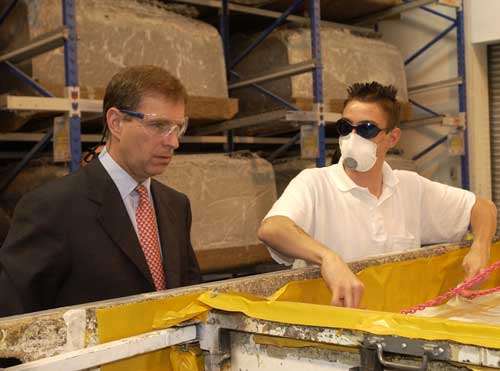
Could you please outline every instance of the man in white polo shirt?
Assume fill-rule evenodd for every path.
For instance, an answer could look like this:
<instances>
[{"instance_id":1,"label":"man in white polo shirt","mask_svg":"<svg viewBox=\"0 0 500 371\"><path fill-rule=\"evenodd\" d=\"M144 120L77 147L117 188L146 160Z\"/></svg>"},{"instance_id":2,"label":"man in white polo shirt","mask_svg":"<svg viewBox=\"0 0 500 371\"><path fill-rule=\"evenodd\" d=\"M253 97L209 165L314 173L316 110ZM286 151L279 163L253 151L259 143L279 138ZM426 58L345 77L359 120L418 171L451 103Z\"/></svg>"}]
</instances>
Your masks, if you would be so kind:
<instances>
[{"instance_id":1,"label":"man in white polo shirt","mask_svg":"<svg viewBox=\"0 0 500 371\"><path fill-rule=\"evenodd\" d=\"M320 266L322 275L332 294L332 305L358 307L364 290L363 285L350 270L345 262L379 254L416 248L424 244L461 241L471 224L475 240L463 262L466 278L474 275L488 264L491 241L496 228L496 207L491 201L477 197L471 192L431 181L413 172L392 170L385 160L386 152L396 145L401 135L398 125L400 108L396 98L396 88L373 83L353 84L348 90L348 98L344 105L343 118L337 123L342 156L338 164L323 168L307 169L294 178L266 216L258 232L259 238L268 245L274 259L283 264L290 264L297 258Z\"/></svg>"}]
</instances>

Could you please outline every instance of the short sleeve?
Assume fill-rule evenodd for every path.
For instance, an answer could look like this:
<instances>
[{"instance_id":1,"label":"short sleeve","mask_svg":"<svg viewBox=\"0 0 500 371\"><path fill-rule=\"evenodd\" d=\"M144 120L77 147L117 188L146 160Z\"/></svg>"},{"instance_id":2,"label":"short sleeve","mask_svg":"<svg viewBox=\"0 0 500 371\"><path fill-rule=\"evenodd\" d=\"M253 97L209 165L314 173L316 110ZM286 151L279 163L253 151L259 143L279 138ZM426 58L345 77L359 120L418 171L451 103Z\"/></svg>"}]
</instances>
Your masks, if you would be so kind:
<instances>
[{"instance_id":1,"label":"short sleeve","mask_svg":"<svg viewBox=\"0 0 500 371\"><path fill-rule=\"evenodd\" d=\"M426 244L446 242L456 242L463 239L469 227L471 212L476 200L475 195L469 191L439 183L431 181L423 177L419 177L422 195L421 199L422 205L421 219L422 233L422 243Z\"/></svg>"},{"instance_id":2,"label":"short sleeve","mask_svg":"<svg viewBox=\"0 0 500 371\"><path fill-rule=\"evenodd\" d=\"M264 218L265 219L275 216L284 216L289 218L296 224L303 229L306 233L311 234L311 229L313 221L314 195L310 169L304 170L291 181L283 193L275 203L271 209ZM281 254L268 246L268 249L273 259L281 264L291 265L294 259Z\"/></svg>"}]
</instances>

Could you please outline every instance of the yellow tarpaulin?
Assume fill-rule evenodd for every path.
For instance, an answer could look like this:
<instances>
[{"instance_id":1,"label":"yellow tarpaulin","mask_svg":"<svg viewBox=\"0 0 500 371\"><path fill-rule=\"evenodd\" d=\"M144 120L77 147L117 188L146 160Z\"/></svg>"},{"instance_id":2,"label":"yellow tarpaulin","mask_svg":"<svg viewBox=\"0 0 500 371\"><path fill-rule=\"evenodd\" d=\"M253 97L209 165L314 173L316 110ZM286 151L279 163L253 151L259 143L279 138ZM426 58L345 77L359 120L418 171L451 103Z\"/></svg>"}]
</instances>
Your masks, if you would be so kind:
<instances>
[{"instance_id":1,"label":"yellow tarpaulin","mask_svg":"<svg viewBox=\"0 0 500 371\"><path fill-rule=\"evenodd\" d=\"M161 328L167 328L191 319L202 316L210 309L197 300L200 293L195 294L123 305L100 309L96 311L99 337L102 343L140 334ZM170 371L196 371L196 368L181 368L183 364L188 365L197 364L195 358L192 353L182 353L178 350L169 348L109 364L102 367L103 371L122 371L126 370L145 371L165 370ZM172 364L171 359L176 360L182 359L182 364Z\"/></svg>"},{"instance_id":2,"label":"yellow tarpaulin","mask_svg":"<svg viewBox=\"0 0 500 371\"><path fill-rule=\"evenodd\" d=\"M355 330L381 335L392 335L433 340L449 340L461 343L500 349L500 327L451 321L438 318L427 318L397 314L400 310L435 297L458 284L463 278L461 262L468 249L461 249L443 255L370 267L357 274L365 285L365 294L362 304L363 309L336 308L329 305L331 295L321 279L290 282L268 298L261 298L245 294L205 292L166 299L130 304L97 310L98 329L101 342L111 341L161 328L166 328L193 318L201 318L212 308L232 312L241 312L251 317L284 323ZM173 365L171 360L181 357L196 357L185 354L171 354L179 350L163 350L104 366L103 371L132 370L183 370ZM500 286L500 272L496 272L484 287ZM492 262L500 259L500 242L492 247ZM197 362L195 358L191 358L183 364Z\"/></svg>"}]
</instances>

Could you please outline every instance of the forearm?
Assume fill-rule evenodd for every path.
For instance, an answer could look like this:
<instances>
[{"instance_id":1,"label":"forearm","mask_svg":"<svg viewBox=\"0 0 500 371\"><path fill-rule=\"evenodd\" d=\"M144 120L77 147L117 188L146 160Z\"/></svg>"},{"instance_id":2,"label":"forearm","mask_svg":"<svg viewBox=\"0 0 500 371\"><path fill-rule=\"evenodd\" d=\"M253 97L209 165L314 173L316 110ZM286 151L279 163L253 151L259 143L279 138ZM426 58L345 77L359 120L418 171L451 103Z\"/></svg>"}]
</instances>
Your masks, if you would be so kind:
<instances>
[{"instance_id":1,"label":"forearm","mask_svg":"<svg viewBox=\"0 0 500 371\"><path fill-rule=\"evenodd\" d=\"M277 251L287 256L295 258L302 259L314 264L321 265L324 259L341 259L331 249L315 240L289 218L284 216L275 216L265 219L262 223L259 229L258 234L259 239Z\"/></svg>"},{"instance_id":2,"label":"forearm","mask_svg":"<svg viewBox=\"0 0 500 371\"><path fill-rule=\"evenodd\" d=\"M483 198L477 197L476 201L471 211L471 222L472 232L474 236L475 245L484 248L489 248L492 239L496 230L496 215L497 211L495 205L490 201Z\"/></svg>"}]
</instances>

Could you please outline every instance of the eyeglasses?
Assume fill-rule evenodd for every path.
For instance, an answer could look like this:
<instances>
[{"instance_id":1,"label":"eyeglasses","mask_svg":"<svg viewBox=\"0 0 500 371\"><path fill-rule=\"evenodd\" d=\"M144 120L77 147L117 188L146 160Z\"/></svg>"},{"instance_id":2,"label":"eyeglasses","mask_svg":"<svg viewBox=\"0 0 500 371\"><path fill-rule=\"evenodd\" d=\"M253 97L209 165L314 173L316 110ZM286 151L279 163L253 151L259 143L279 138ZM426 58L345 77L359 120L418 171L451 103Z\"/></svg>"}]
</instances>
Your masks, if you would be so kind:
<instances>
[{"instance_id":1,"label":"eyeglasses","mask_svg":"<svg viewBox=\"0 0 500 371\"><path fill-rule=\"evenodd\" d=\"M379 128L375 122L368 120L363 120L354 125L349 119L345 118L340 118L336 123L337 130L340 136L346 136L350 134L355 129L357 134L366 139L370 139L375 137L383 130L389 133L390 129L383 129Z\"/></svg>"},{"instance_id":2,"label":"eyeglasses","mask_svg":"<svg viewBox=\"0 0 500 371\"><path fill-rule=\"evenodd\" d=\"M119 111L129 116L139 120L143 125L152 135L159 136L168 136L173 134L179 139L184 135L187 129L188 125L188 118L186 117L182 120L172 120L157 114L147 114L140 112L133 111L124 109L119 109Z\"/></svg>"}]
</instances>

